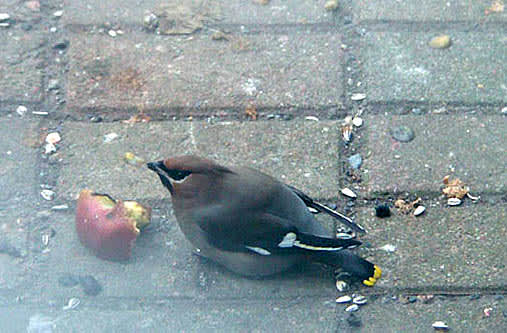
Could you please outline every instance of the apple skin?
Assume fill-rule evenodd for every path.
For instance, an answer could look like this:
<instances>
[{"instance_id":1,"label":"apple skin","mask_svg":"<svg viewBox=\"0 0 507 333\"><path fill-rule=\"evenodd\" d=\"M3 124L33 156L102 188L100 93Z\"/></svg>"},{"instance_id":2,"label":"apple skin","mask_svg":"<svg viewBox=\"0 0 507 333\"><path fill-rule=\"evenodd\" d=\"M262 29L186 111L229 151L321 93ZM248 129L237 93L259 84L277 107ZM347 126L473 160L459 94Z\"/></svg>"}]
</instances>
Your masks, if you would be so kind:
<instances>
[{"instance_id":1,"label":"apple skin","mask_svg":"<svg viewBox=\"0 0 507 333\"><path fill-rule=\"evenodd\" d=\"M130 258L136 239L140 233L139 227L143 227L148 224L151 216L151 208L143 206L137 203L127 205L121 200L115 200L107 195L94 193L87 189L81 191L77 202L76 215L76 228L78 236L82 244L93 251L95 255L103 259L122 261ZM136 211L132 212L133 206Z\"/></svg>"}]
</instances>

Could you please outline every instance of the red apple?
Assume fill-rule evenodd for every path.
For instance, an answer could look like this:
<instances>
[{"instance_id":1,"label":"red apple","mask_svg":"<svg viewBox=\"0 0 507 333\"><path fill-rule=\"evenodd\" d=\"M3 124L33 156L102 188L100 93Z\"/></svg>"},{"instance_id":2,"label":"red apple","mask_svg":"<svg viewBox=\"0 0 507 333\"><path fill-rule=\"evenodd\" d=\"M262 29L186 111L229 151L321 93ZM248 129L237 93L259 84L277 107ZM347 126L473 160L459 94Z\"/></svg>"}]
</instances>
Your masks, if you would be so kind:
<instances>
[{"instance_id":1,"label":"red apple","mask_svg":"<svg viewBox=\"0 0 507 333\"><path fill-rule=\"evenodd\" d=\"M115 200L108 195L95 193L86 189L81 191L77 202L76 217L76 227L77 233L82 244L90 249L100 258L112 260L125 260L129 259L137 237L141 229L149 223L151 215L151 208L145 207L134 201L127 201Z\"/></svg>"}]
</instances>

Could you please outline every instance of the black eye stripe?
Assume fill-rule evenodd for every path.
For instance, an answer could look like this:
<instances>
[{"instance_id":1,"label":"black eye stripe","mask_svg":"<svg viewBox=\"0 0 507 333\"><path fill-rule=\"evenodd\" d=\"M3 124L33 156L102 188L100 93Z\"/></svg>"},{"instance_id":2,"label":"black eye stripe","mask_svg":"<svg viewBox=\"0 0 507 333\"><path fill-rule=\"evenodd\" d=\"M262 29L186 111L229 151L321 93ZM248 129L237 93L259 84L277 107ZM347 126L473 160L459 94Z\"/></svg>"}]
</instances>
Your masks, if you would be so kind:
<instances>
[{"instance_id":1,"label":"black eye stripe","mask_svg":"<svg viewBox=\"0 0 507 333\"><path fill-rule=\"evenodd\" d=\"M176 170L172 169L174 170L168 170L167 173L169 176L170 177L175 180L179 180L183 179L192 173L190 171L182 170Z\"/></svg>"}]
</instances>

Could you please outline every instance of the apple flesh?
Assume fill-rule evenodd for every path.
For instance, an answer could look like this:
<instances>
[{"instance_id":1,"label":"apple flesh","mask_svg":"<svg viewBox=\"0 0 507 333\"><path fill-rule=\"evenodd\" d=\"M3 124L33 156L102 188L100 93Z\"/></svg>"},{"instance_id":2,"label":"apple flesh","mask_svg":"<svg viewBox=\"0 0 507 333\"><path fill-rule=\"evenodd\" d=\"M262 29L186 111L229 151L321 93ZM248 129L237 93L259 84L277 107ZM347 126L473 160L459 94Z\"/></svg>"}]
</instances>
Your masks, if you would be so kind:
<instances>
[{"instance_id":1,"label":"apple flesh","mask_svg":"<svg viewBox=\"0 0 507 333\"><path fill-rule=\"evenodd\" d=\"M76 217L76 228L78 236L82 244L93 251L95 255L101 258L111 260L126 260L130 258L136 240L142 228L149 224L151 216L151 208L145 207L134 201L127 201L115 200L108 195L95 193L86 189L81 191L77 202Z\"/></svg>"}]
</instances>

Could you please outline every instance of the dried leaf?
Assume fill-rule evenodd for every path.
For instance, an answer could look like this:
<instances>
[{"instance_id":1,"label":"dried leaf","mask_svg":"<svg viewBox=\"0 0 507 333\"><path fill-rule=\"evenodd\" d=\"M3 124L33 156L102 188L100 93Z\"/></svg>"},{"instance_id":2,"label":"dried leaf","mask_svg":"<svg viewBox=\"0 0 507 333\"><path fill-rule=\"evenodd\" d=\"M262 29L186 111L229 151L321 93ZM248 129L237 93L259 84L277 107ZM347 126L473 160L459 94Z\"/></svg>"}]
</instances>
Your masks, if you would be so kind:
<instances>
[{"instance_id":1,"label":"dried leaf","mask_svg":"<svg viewBox=\"0 0 507 333\"><path fill-rule=\"evenodd\" d=\"M491 5L491 6L486 9L485 10L485 15L488 15L492 13L499 13L504 11L504 5L503 1L499 0L495 0Z\"/></svg>"},{"instance_id":2,"label":"dried leaf","mask_svg":"<svg viewBox=\"0 0 507 333\"><path fill-rule=\"evenodd\" d=\"M131 116L128 120L124 120L123 123L130 124L141 122L144 123L149 122L151 119L151 117L141 112L135 115Z\"/></svg>"},{"instance_id":3,"label":"dried leaf","mask_svg":"<svg viewBox=\"0 0 507 333\"><path fill-rule=\"evenodd\" d=\"M246 107L245 112L245 114L253 120L256 120L257 118L257 112L255 106L251 103Z\"/></svg>"}]
</instances>

